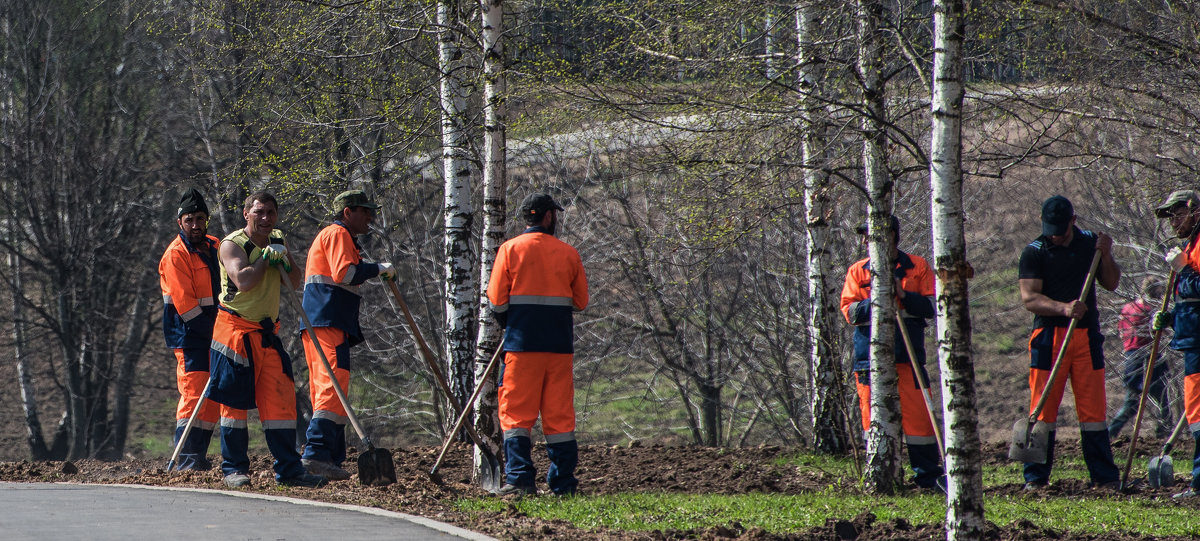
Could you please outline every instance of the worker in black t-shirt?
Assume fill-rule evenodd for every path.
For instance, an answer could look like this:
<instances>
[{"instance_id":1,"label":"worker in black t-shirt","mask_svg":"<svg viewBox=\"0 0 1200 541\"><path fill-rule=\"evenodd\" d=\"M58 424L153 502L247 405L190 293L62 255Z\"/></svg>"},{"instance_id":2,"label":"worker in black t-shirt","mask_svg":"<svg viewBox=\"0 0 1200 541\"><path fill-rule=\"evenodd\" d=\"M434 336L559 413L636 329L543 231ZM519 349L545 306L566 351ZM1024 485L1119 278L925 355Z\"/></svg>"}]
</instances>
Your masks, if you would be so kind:
<instances>
[{"instance_id":1,"label":"worker in black t-shirt","mask_svg":"<svg viewBox=\"0 0 1200 541\"><path fill-rule=\"evenodd\" d=\"M1067 381L1071 383L1080 425L1082 451L1093 487L1119 489L1119 472L1114 462L1106 424L1106 406L1103 343L1096 302L1096 287L1091 288L1083 303L1079 300L1094 254L1100 252L1100 261L1095 280L1097 285L1111 291L1119 285L1120 270L1111 253L1112 239L1106 234L1078 229L1072 205L1066 197L1055 195L1044 202L1042 209L1042 235L1024 248L1019 261L1019 290L1024 307L1035 315L1029 344L1030 360L1029 382L1031 391L1030 408L1032 412L1047 385L1054 362L1072 319L1078 320L1062 360L1063 366L1038 419L1050 426L1046 464L1025 463L1024 478L1027 489L1034 490L1047 485L1051 474L1057 415Z\"/></svg>"}]
</instances>

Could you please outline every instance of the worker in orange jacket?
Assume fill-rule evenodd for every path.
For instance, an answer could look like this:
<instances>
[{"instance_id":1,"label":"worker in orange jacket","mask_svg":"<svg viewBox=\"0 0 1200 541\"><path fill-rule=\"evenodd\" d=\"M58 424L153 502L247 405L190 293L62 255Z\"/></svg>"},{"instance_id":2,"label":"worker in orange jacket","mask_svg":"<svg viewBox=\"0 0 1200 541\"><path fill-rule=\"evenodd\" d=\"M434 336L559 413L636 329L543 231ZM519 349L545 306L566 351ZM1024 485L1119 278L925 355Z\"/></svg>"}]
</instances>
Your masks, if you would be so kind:
<instances>
[{"instance_id":1,"label":"worker in orange jacket","mask_svg":"<svg viewBox=\"0 0 1200 541\"><path fill-rule=\"evenodd\" d=\"M531 431L540 414L550 462L547 479L550 490L557 495L574 495L578 484L574 474L578 459L578 448L574 433L576 420L573 402L573 312L583 310L588 304L587 280L579 254L573 247L555 237L558 222L557 212L564 210L546 193L533 193L524 200L520 212L528 228L520 235L506 242L499 248L487 290L493 312L505 327L503 347L505 354L498 391L499 417L504 436L506 463L505 482L499 491L503 495L535 494L536 469L531 456Z\"/></svg>"},{"instance_id":2,"label":"worker in orange jacket","mask_svg":"<svg viewBox=\"0 0 1200 541\"><path fill-rule=\"evenodd\" d=\"M176 379L180 398L177 405L174 444L178 444L188 422L199 402L209 378L209 350L216 313L217 279L219 267L216 250L217 239L208 234L209 210L201 194L193 187L182 194L177 212L178 232L161 257L158 268L164 304L162 322L167 347L173 350L176 361ZM215 403L206 401L201 408L196 421L180 450L178 469L210 470L212 466L206 455L219 416L245 419L245 412L222 407Z\"/></svg>"},{"instance_id":3,"label":"worker in orange jacket","mask_svg":"<svg viewBox=\"0 0 1200 541\"><path fill-rule=\"evenodd\" d=\"M291 284L297 284L302 273L292 258L281 233L274 229L278 216L276 199L266 191L249 195L244 204L243 213L247 225L223 238L217 251L221 262L219 307L209 359L213 379L208 396L216 401L236 409L258 409L267 445L275 460L273 467L277 483L286 486L318 487L327 483L327 478L306 472L296 445L296 402L291 360L278 336L281 272L287 272ZM243 487L250 483L247 433L227 429L223 424L221 434L224 482L229 487Z\"/></svg>"},{"instance_id":4,"label":"worker in orange jacket","mask_svg":"<svg viewBox=\"0 0 1200 541\"><path fill-rule=\"evenodd\" d=\"M926 261L921 257L898 250L900 222L892 215L889 223L893 235L892 254L896 263L892 275L896 281L896 291L899 313L911 338L917 359L910 359L898 327L895 332L894 354L898 383L902 427L916 486L944 490L945 481L933 425L914 371L921 370L926 382L924 336L925 320L935 315L932 298L935 293L933 276ZM869 355L871 311L871 263L869 257L852 264L847 272L840 300L841 310L848 323L854 326L854 371L864 434L869 429L871 416L870 360ZM867 226L863 223L857 231L867 243Z\"/></svg>"},{"instance_id":5,"label":"worker in orange jacket","mask_svg":"<svg viewBox=\"0 0 1200 541\"><path fill-rule=\"evenodd\" d=\"M1037 490L1048 485L1052 469L1057 417L1067 382L1071 383L1080 427L1082 452L1093 488L1120 489L1119 472L1114 463L1107 425L1107 408L1103 343L1096 298L1099 286L1111 291L1118 287L1121 271L1112 255L1112 239L1107 234L1078 229L1072 203L1062 195L1056 195L1044 200L1042 210L1042 234L1024 248L1020 256L1018 274L1020 295L1024 308L1035 316L1029 343L1030 361L1029 377L1031 413L1047 387L1054 363L1072 319L1078 320L1062 360L1064 364L1037 420L1050 425L1046 463L1025 463L1023 470L1026 490ZM1091 287L1084 302L1079 301L1093 257L1098 251L1101 257L1095 280L1098 287Z\"/></svg>"},{"instance_id":6,"label":"worker in orange jacket","mask_svg":"<svg viewBox=\"0 0 1200 541\"><path fill-rule=\"evenodd\" d=\"M1184 408L1189 430L1194 440L1192 477L1187 489L1172 496L1178 499L1189 499L1200 496L1200 241L1200 194L1193 190L1179 190L1170 194L1164 203L1156 208L1156 217L1169 220L1169 225L1179 239L1185 239L1186 244L1181 248L1173 248L1167 255L1167 260L1177 277L1173 287L1174 301L1172 310L1156 312L1151 328L1157 331L1171 326L1174 331L1169 347L1181 352L1184 359L1184 379L1183 390Z\"/></svg>"},{"instance_id":7,"label":"worker in orange jacket","mask_svg":"<svg viewBox=\"0 0 1200 541\"><path fill-rule=\"evenodd\" d=\"M367 280L378 276L384 279L395 279L395 270L389 262L371 263L363 261L355 236L367 233L379 207L362 190L350 190L339 194L334 200L335 220L316 236L307 254L303 303L303 307L314 328L319 344L314 344L309 334L301 329L310 380L310 396L314 410L307 429L307 442L301 459L308 472L334 480L350 479L350 473L341 467L346 457L345 426L348 420L347 413L337 394L317 349L321 347L337 378L337 385L349 396L350 368L350 348L364 340L359 321L360 295L359 286Z\"/></svg>"}]
</instances>

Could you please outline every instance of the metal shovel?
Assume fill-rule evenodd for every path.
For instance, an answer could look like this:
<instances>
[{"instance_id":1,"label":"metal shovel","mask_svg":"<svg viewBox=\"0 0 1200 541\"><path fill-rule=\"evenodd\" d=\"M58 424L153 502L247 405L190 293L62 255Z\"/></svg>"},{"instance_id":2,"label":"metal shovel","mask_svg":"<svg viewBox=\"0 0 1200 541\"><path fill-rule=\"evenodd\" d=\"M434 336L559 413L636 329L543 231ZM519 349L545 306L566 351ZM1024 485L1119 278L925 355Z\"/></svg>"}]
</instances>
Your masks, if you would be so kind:
<instances>
[{"instance_id":1,"label":"metal shovel","mask_svg":"<svg viewBox=\"0 0 1200 541\"><path fill-rule=\"evenodd\" d=\"M1009 458L1020 462L1044 464L1047 460L1050 428L1046 423L1037 420L1044 408L1052 390L1055 386L1069 342L1078 323L1078 319L1072 318L1066 332L1045 387L1031 414L1026 418L1018 420L1013 426L1013 440L1009 450ZM1078 301L1085 302L1096 275L1100 259L1100 253L1097 249L1094 255Z\"/></svg>"},{"instance_id":2,"label":"metal shovel","mask_svg":"<svg viewBox=\"0 0 1200 541\"><path fill-rule=\"evenodd\" d=\"M370 486L386 486L396 482L397 478L393 457L389 450L375 447L361 426L349 402L348 398L338 382L336 375L321 346L313 326L302 306L302 302L297 299L301 294L293 288L288 274L281 269L280 273L283 283L293 294L291 298L302 318L306 328L330 379L333 387L353 427L367 450L359 453L357 461L360 484Z\"/></svg>"},{"instance_id":3,"label":"metal shovel","mask_svg":"<svg viewBox=\"0 0 1200 541\"><path fill-rule=\"evenodd\" d=\"M1168 487L1175 483L1172 457L1169 455L1175 441L1182 432L1187 423L1186 411L1181 414L1180 418L1158 456L1151 458L1148 464L1148 481L1151 488Z\"/></svg>"},{"instance_id":4,"label":"metal shovel","mask_svg":"<svg viewBox=\"0 0 1200 541\"><path fill-rule=\"evenodd\" d=\"M1127 458L1121 481L1121 487L1128 487L1128 480L1131 469L1147 397L1159 352L1161 338L1163 329L1153 331L1152 344L1149 356L1144 367L1143 388L1139 397L1138 408L1128 451ZM1173 294L1173 287L1176 274L1173 270L1169 276L1159 310L1164 312L1168 307L1170 299Z\"/></svg>"},{"instance_id":5,"label":"metal shovel","mask_svg":"<svg viewBox=\"0 0 1200 541\"><path fill-rule=\"evenodd\" d=\"M469 407L464 408L455 400L454 395L438 363L419 330L413 317L394 280L385 280L393 294L419 347L423 358L435 378L442 393L451 404L457 414L464 416ZM481 487L491 493L497 493L501 487L502 475L496 452L477 432L474 427L468 424L465 431L479 449L483 458L487 463L487 467L482 470L480 481ZM437 463L429 474L431 479L437 482L441 481L436 472L438 464ZM450 432L451 436L459 431L457 426ZM490 372L490 368L485 372L484 381L486 381L486 374ZM474 404L474 396L468 404ZM441 454L437 460L440 465Z\"/></svg>"}]
</instances>

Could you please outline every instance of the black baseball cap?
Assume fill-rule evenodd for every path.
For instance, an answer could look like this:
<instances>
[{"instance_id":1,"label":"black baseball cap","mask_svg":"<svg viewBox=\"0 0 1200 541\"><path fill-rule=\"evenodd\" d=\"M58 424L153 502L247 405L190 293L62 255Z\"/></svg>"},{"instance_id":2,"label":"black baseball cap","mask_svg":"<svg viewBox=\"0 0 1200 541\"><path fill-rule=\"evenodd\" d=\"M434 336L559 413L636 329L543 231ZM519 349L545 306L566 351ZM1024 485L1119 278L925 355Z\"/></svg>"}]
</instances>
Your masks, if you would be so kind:
<instances>
[{"instance_id":1,"label":"black baseball cap","mask_svg":"<svg viewBox=\"0 0 1200 541\"><path fill-rule=\"evenodd\" d=\"M894 234L899 235L900 225L899 219L894 215L890 215L890 227ZM861 235L867 234L869 230L869 219L856 227L856 232Z\"/></svg>"},{"instance_id":2,"label":"black baseball cap","mask_svg":"<svg viewBox=\"0 0 1200 541\"><path fill-rule=\"evenodd\" d=\"M1071 224L1071 219L1075 216L1072 204L1068 199L1060 195L1054 195L1043 202L1042 211L1042 233L1046 236L1055 236L1064 235L1068 230Z\"/></svg>"},{"instance_id":3,"label":"black baseball cap","mask_svg":"<svg viewBox=\"0 0 1200 541\"><path fill-rule=\"evenodd\" d=\"M560 205L556 203L550 195L541 192L537 192L526 197L520 208L521 214L528 215L540 214L550 210L565 210Z\"/></svg>"}]
</instances>

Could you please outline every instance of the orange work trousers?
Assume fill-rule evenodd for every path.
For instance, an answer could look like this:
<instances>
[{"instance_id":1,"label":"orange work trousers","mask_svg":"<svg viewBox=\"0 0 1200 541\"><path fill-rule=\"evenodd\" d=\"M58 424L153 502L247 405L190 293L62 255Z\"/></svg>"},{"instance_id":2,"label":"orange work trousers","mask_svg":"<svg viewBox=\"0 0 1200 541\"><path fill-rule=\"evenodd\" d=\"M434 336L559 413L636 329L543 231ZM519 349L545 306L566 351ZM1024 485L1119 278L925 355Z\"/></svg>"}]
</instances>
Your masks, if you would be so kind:
<instances>
[{"instance_id":1,"label":"orange work trousers","mask_svg":"<svg viewBox=\"0 0 1200 541\"><path fill-rule=\"evenodd\" d=\"M320 357L316 345L312 343L311 334L306 330L301 334L310 380L310 399L312 403L314 417L326 418L334 421L338 424L346 424L348 417L344 407L334 390L332 381ZM349 396L350 373L346 366L349 362L349 348L346 332L334 327L314 327L320 346L331 366L341 390Z\"/></svg>"},{"instance_id":2,"label":"orange work trousers","mask_svg":"<svg viewBox=\"0 0 1200 541\"><path fill-rule=\"evenodd\" d=\"M512 429L531 429L541 414L543 434L547 436L574 432L576 424L574 405L573 368L573 353L515 352L505 352L503 380L498 392L498 407L501 429L506 432Z\"/></svg>"},{"instance_id":3,"label":"orange work trousers","mask_svg":"<svg viewBox=\"0 0 1200 541\"><path fill-rule=\"evenodd\" d=\"M902 429L906 442L913 444L929 444L936 443L932 421L930 419L922 392L917 385L911 363L896 364L898 380L897 385L900 397L900 406ZM859 373L855 374L863 431L869 430L871 415L871 389L869 384L865 384Z\"/></svg>"},{"instance_id":4,"label":"orange work trousers","mask_svg":"<svg viewBox=\"0 0 1200 541\"><path fill-rule=\"evenodd\" d=\"M1104 368L1095 368L1087 329L1075 329L1062 360L1063 365L1059 372L1055 385L1050 389L1045 406L1037 419L1056 429L1056 420L1068 380L1075 398L1076 409L1081 431L1107 430L1107 409ZM1047 386L1051 369L1030 367L1029 384L1031 392L1029 411L1032 412ZM1066 327L1053 328L1054 334L1051 350L1056 357L1066 334ZM1031 336L1031 348L1034 341L1044 329L1036 329Z\"/></svg>"}]
</instances>

